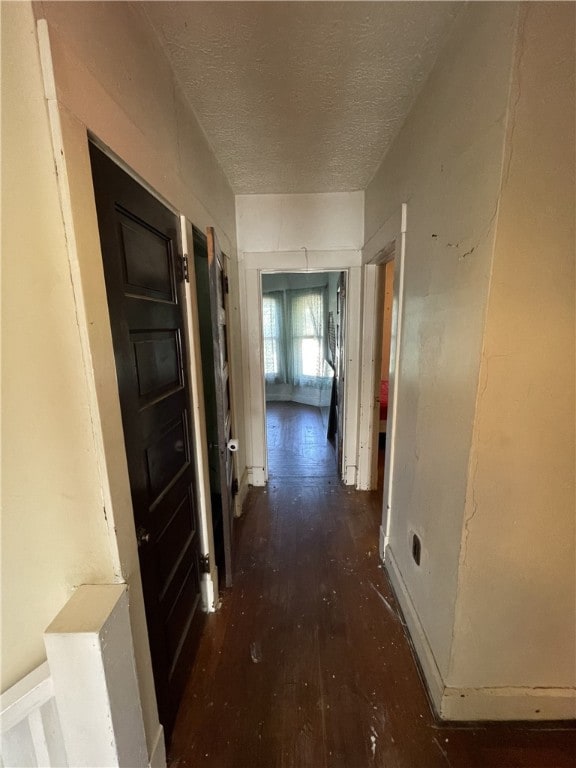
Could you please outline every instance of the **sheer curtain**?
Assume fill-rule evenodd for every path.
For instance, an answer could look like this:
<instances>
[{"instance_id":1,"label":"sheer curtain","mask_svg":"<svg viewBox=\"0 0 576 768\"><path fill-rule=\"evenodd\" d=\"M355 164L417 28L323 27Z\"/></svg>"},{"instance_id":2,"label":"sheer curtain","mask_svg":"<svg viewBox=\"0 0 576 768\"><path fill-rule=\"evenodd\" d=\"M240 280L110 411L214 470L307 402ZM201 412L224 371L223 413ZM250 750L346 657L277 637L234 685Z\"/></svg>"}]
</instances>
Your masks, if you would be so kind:
<instances>
[{"instance_id":1,"label":"sheer curtain","mask_svg":"<svg viewBox=\"0 0 576 768\"><path fill-rule=\"evenodd\" d=\"M332 370L326 361L327 351L327 292L325 288L308 288L271 292L264 295L263 303L264 368L268 400L288 400L315 405L328 405L331 391Z\"/></svg>"},{"instance_id":2,"label":"sheer curtain","mask_svg":"<svg viewBox=\"0 0 576 768\"><path fill-rule=\"evenodd\" d=\"M284 308L284 291L274 291L263 296L263 326L264 348L264 370L266 383L286 383L286 366Z\"/></svg>"}]
</instances>

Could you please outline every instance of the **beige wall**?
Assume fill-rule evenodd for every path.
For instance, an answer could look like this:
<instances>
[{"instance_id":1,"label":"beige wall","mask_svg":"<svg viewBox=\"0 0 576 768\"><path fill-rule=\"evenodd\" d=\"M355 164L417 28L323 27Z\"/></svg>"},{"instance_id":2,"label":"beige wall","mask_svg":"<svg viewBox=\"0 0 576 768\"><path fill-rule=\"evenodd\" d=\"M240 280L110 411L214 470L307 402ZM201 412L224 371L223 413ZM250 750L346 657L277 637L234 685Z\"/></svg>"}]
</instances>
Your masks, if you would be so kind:
<instances>
[{"instance_id":1,"label":"beige wall","mask_svg":"<svg viewBox=\"0 0 576 768\"><path fill-rule=\"evenodd\" d=\"M516 8L515 4L471 3L461 11L445 47L406 122L365 195L365 240L370 242L407 201L404 307L397 404L397 432L388 559L393 558L406 593L405 610L411 602L421 635L431 654L431 667L444 680L449 670L462 527L486 299L491 267L495 214L497 209L508 104L509 78L515 39ZM413 530L422 540L422 558L420 568L412 561L409 538Z\"/></svg>"},{"instance_id":2,"label":"beige wall","mask_svg":"<svg viewBox=\"0 0 576 768\"><path fill-rule=\"evenodd\" d=\"M438 711L448 719L566 718L575 716L576 641L574 301L575 132L574 127L574 5L557 3L500 4L473 4L463 10L425 88L366 195L366 241L378 241L400 201L408 201L403 328L397 409L398 431L387 561L402 600ZM422 565L418 568L410 557L410 535L414 531L423 539Z\"/></svg>"},{"instance_id":3,"label":"beige wall","mask_svg":"<svg viewBox=\"0 0 576 768\"><path fill-rule=\"evenodd\" d=\"M575 435L575 145L575 9L573 4L528 3L522 10L518 50L512 90L512 107L485 333L462 545L461 568L450 684L456 687L491 687L564 688L576 685Z\"/></svg>"},{"instance_id":4,"label":"beige wall","mask_svg":"<svg viewBox=\"0 0 576 768\"><path fill-rule=\"evenodd\" d=\"M280 254L305 248L309 251L323 251L358 250L362 247L364 192L338 192L340 193L240 195L236 196L238 247L240 252Z\"/></svg>"},{"instance_id":5,"label":"beige wall","mask_svg":"<svg viewBox=\"0 0 576 768\"><path fill-rule=\"evenodd\" d=\"M51 53L42 48L49 64L52 60L55 83L49 87L49 104L60 177L60 207L31 6L26 2L2 5L11 22L4 25L6 61L3 72L11 100L5 127L12 160L3 178L11 228L3 234L11 256L5 279L7 296L4 321L10 332L3 372L10 377L5 393L5 492L3 542L6 546L5 575L10 577L10 600L4 600L6 686L43 659L42 631L79 583L125 578L130 586L132 624L149 750L157 736L157 722L109 326L87 147L87 130L92 133L148 185L201 229L215 224L224 250L235 260L235 211L233 194L136 3L38 3L33 8L37 18L47 19ZM237 300L233 306L235 399L242 404L242 365L238 342L239 324ZM238 270L232 261L232 280L238 280Z\"/></svg>"},{"instance_id":6,"label":"beige wall","mask_svg":"<svg viewBox=\"0 0 576 768\"><path fill-rule=\"evenodd\" d=\"M31 6L26 3L2 3L2 350L2 467L3 483L2 544L2 691L45 659L42 633L78 584L114 581L114 556L109 544L89 408L89 394L84 369L49 130Z\"/></svg>"}]
</instances>

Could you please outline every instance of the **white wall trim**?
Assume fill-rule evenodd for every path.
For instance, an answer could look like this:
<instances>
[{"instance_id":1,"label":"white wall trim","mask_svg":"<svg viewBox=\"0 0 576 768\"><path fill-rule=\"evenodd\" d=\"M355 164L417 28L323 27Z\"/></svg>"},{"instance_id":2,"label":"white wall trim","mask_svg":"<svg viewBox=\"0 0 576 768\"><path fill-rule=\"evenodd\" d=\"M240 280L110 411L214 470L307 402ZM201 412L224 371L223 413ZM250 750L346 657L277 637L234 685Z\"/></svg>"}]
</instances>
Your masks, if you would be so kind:
<instances>
[{"instance_id":1,"label":"white wall trim","mask_svg":"<svg viewBox=\"0 0 576 768\"><path fill-rule=\"evenodd\" d=\"M247 292L247 274L242 253L238 253L238 295L240 323L241 353L241 361L244 380L242 390L243 397L242 408L242 413L244 421L244 436L245 442L244 451L246 482L250 485L263 485L263 483L253 481L252 461L253 451L253 429L252 420L248 416L251 405L249 354L247 341L249 332L249 324L245 304Z\"/></svg>"},{"instance_id":2,"label":"white wall trim","mask_svg":"<svg viewBox=\"0 0 576 768\"><path fill-rule=\"evenodd\" d=\"M362 251L364 278L364 291L362 313L362 356L360 404L359 408L358 473L358 490L367 490L375 487L377 480L377 469L373 460L377 447L378 413L379 407L377 390L380 377L378 366L380 361L379 334L382 319L378 313L379 301L378 266L395 257L394 278L394 308L390 358L390 385L386 437L383 506L383 521L386 542L389 532L394 481L396 433L396 406L398 388L400 359L400 346L404 293L404 271L407 204L403 203L399 210L384 223L373 237L368 240Z\"/></svg>"},{"instance_id":3,"label":"white wall trim","mask_svg":"<svg viewBox=\"0 0 576 768\"><path fill-rule=\"evenodd\" d=\"M383 524L385 528L385 541L389 540L393 506L394 482L396 468L397 420L397 409L401 362L401 348L404 305L404 283L406 248L407 216L407 203L402 203L399 218L396 220L394 238L396 242L395 252L393 299L389 379L389 392L387 426L385 453L383 509Z\"/></svg>"},{"instance_id":4,"label":"white wall trim","mask_svg":"<svg viewBox=\"0 0 576 768\"><path fill-rule=\"evenodd\" d=\"M267 475L265 471L264 467L247 467L247 473L248 481L249 485L262 487L266 485L267 479Z\"/></svg>"},{"instance_id":5,"label":"white wall trim","mask_svg":"<svg viewBox=\"0 0 576 768\"><path fill-rule=\"evenodd\" d=\"M358 461L359 423L360 408L361 358L362 337L361 330L363 295L362 266L348 268L346 282L346 315L345 348L346 361L345 370L345 404L343 438L343 453L342 478L345 485L357 485Z\"/></svg>"},{"instance_id":6,"label":"white wall trim","mask_svg":"<svg viewBox=\"0 0 576 768\"><path fill-rule=\"evenodd\" d=\"M61 768L68 765L68 761L48 662L44 662L6 691L0 697L1 747L2 754L0 764L8 766L17 765L59 766Z\"/></svg>"},{"instance_id":7,"label":"white wall trim","mask_svg":"<svg viewBox=\"0 0 576 768\"><path fill-rule=\"evenodd\" d=\"M378 375L381 352L381 336L378 332L382 325L379 296L380 290L379 266L366 265L363 269L364 279L362 322L362 345L359 427L357 490L369 490L376 487L377 479L374 475L374 458L377 453L378 428L379 422Z\"/></svg>"},{"instance_id":8,"label":"white wall trim","mask_svg":"<svg viewBox=\"0 0 576 768\"><path fill-rule=\"evenodd\" d=\"M385 553L385 566L397 598L400 604L413 645L421 667L432 703L436 712L440 713L445 686L431 647L399 568L390 544L387 545Z\"/></svg>"},{"instance_id":9,"label":"white wall trim","mask_svg":"<svg viewBox=\"0 0 576 768\"><path fill-rule=\"evenodd\" d=\"M517 687L487 688L460 688L446 687L443 694L440 713L442 719L458 721L487 720L572 720L576 718L576 690L572 688L539 688Z\"/></svg>"},{"instance_id":10,"label":"white wall trim","mask_svg":"<svg viewBox=\"0 0 576 768\"><path fill-rule=\"evenodd\" d=\"M378 478L378 443L381 426L380 417L379 387L381 376L384 295L382 270L387 262L394 260L402 227L402 210L399 216L392 217L378 232L378 241L372 241L371 250L363 252L364 272L364 287L362 315L362 371L360 404L357 490L371 490L377 488ZM382 248L372 255L373 247L386 237L391 237ZM388 442L396 437L386 428ZM395 228L399 233L392 237Z\"/></svg>"},{"instance_id":11,"label":"white wall trim","mask_svg":"<svg viewBox=\"0 0 576 768\"><path fill-rule=\"evenodd\" d=\"M150 755L148 766L150 768L166 768L167 761L163 726L159 725L158 729Z\"/></svg>"},{"instance_id":12,"label":"white wall trim","mask_svg":"<svg viewBox=\"0 0 576 768\"><path fill-rule=\"evenodd\" d=\"M261 314L262 300L260 271L256 269L245 269L245 264L241 262L240 266L244 274L244 280L240 282L245 288L245 293L241 300L243 304L242 312L246 319L243 349L244 359L243 370L247 372L248 384L245 388L245 406L246 434L251 436L247 449L246 461L250 480L252 485L265 485L268 477L265 420L265 394L262 357L262 321Z\"/></svg>"},{"instance_id":13,"label":"white wall trim","mask_svg":"<svg viewBox=\"0 0 576 768\"><path fill-rule=\"evenodd\" d=\"M266 411L262 356L262 326L261 313L262 299L261 278L262 272L287 272L296 271L290 263L286 266L276 253L273 263L267 262L265 269L247 268L244 258L238 263L241 273L240 284L243 288L242 303L242 314L244 318L243 335L245 342L243 346L243 367L247 374L248 384L245 388L245 410L247 445L247 467L249 484L259 486L265 485L268 477L265 418ZM347 272L346 342L345 415L342 469L343 480L346 485L356 484L357 466L358 422L361 343L360 326L362 291L360 256L358 251L357 267L346 267L338 262L332 251L331 262L320 271ZM300 268L305 262L305 252L298 252Z\"/></svg>"},{"instance_id":14,"label":"white wall trim","mask_svg":"<svg viewBox=\"0 0 576 768\"><path fill-rule=\"evenodd\" d=\"M81 585L75 592L47 629L44 638L69 763L74 766L90 768L98 766L147 766L148 754L136 670L129 616L127 585L122 584L108 585Z\"/></svg>"},{"instance_id":15,"label":"white wall trim","mask_svg":"<svg viewBox=\"0 0 576 768\"><path fill-rule=\"evenodd\" d=\"M31 712L42 706L53 697L53 684L49 668L48 661L39 666L0 695L1 726L3 733L11 729L29 716Z\"/></svg>"},{"instance_id":16,"label":"white wall trim","mask_svg":"<svg viewBox=\"0 0 576 768\"><path fill-rule=\"evenodd\" d=\"M494 688L450 687L445 685L426 634L422 626L398 565L391 545L387 543L385 550L385 566L403 614L434 709L441 719L452 721L497 720L570 720L576 718L576 690L572 688L554 688L502 687ZM380 547L384 547L384 533L380 530Z\"/></svg>"},{"instance_id":17,"label":"white wall trim","mask_svg":"<svg viewBox=\"0 0 576 768\"><path fill-rule=\"evenodd\" d=\"M186 329L186 339L190 385L192 428L193 433L197 504L199 509L199 521L201 553L209 558L211 594L204 592L205 579L202 580L202 602L204 610L211 611L218 598L218 586L212 519L208 454L206 438L206 423L198 313L196 289L195 263L192 245L193 241L192 226L185 216L180 216L182 253L188 256L189 283L185 283L185 296L184 305Z\"/></svg>"}]
</instances>

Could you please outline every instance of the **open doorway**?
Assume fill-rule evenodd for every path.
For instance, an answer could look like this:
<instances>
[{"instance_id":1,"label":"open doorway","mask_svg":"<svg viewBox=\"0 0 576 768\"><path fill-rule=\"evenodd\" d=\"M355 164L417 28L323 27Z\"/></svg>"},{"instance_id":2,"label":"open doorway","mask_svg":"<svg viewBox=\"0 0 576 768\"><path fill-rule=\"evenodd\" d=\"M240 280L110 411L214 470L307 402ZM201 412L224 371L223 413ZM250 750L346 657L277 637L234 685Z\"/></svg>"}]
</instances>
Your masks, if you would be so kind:
<instances>
[{"instance_id":1,"label":"open doorway","mask_svg":"<svg viewBox=\"0 0 576 768\"><path fill-rule=\"evenodd\" d=\"M382 300L379 304L382 308L381 326L382 332L381 337L381 358L378 397L379 397L378 422L378 452L377 456L378 466L377 474L378 480L377 489L383 492L385 455L388 418L388 410L390 367L390 362L393 310L394 280L394 258L379 267L379 289Z\"/></svg>"},{"instance_id":2,"label":"open doorway","mask_svg":"<svg viewBox=\"0 0 576 768\"><path fill-rule=\"evenodd\" d=\"M262 328L268 477L273 480L282 477L341 477L344 397L344 356L341 352L344 344L346 276L344 272L262 273Z\"/></svg>"}]
</instances>

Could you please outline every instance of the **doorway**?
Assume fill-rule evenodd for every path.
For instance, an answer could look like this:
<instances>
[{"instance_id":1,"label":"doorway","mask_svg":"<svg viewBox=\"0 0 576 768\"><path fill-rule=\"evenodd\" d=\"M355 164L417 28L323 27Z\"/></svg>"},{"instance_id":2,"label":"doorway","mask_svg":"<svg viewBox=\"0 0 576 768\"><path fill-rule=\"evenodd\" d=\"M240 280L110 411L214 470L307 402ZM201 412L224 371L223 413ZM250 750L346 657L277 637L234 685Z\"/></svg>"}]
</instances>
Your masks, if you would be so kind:
<instances>
[{"instance_id":1,"label":"doorway","mask_svg":"<svg viewBox=\"0 0 576 768\"><path fill-rule=\"evenodd\" d=\"M386 439L387 434L391 347L393 312L394 280L394 256L390 260L378 268L379 276L379 293L382 298L377 305L382 307L381 322L381 345L379 385L378 434L377 469L377 486L379 493L383 492Z\"/></svg>"},{"instance_id":2,"label":"doorway","mask_svg":"<svg viewBox=\"0 0 576 768\"><path fill-rule=\"evenodd\" d=\"M275 479L282 477L341 477L341 450L343 436L344 370L345 294L346 272L301 272L265 273L261 275L263 367L268 478Z\"/></svg>"},{"instance_id":3,"label":"doorway","mask_svg":"<svg viewBox=\"0 0 576 768\"><path fill-rule=\"evenodd\" d=\"M195 450L191 427L191 398L186 349L186 326L184 314L183 275L178 239L179 218L92 143L90 155L126 453L153 672L159 715L168 740L204 621L200 603L200 539L195 477Z\"/></svg>"}]
</instances>

